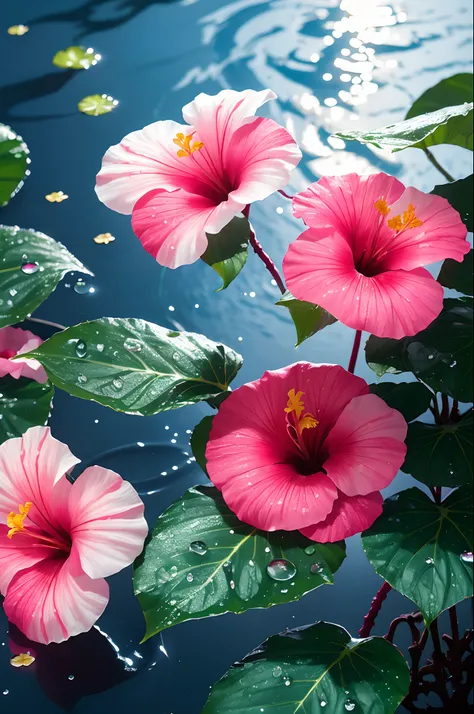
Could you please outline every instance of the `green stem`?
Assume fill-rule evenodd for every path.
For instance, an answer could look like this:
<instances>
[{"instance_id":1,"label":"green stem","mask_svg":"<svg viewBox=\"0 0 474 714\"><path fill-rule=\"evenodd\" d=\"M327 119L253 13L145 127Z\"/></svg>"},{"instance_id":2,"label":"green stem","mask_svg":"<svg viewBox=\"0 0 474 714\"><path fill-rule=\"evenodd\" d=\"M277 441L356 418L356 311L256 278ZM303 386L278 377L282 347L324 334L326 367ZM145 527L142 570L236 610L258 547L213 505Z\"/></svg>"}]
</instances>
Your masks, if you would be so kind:
<instances>
[{"instance_id":1,"label":"green stem","mask_svg":"<svg viewBox=\"0 0 474 714\"><path fill-rule=\"evenodd\" d=\"M450 175L440 164L428 148L424 146L423 150L428 159L437 170L450 182L454 182L455 178Z\"/></svg>"}]
</instances>

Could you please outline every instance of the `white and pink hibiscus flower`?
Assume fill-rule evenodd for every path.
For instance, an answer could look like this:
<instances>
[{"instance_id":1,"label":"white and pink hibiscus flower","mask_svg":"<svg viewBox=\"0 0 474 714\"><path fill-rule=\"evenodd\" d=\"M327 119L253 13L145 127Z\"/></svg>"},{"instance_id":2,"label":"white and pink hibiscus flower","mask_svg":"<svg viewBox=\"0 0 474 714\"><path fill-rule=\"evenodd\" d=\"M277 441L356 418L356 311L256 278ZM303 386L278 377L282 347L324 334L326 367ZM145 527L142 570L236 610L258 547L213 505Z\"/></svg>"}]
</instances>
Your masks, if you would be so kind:
<instances>
[{"instance_id":1,"label":"white and pink hibiscus flower","mask_svg":"<svg viewBox=\"0 0 474 714\"><path fill-rule=\"evenodd\" d=\"M88 631L103 613L109 598L109 589L105 578L129 566L142 551L148 529L144 516L144 505L133 487L113 471L97 466L88 467L73 484L66 477L79 461L65 445L53 438L48 427L32 427L20 438L10 439L0 445L0 592L5 598L3 605L7 617L31 640L45 644L62 642L72 636Z\"/></svg>"},{"instance_id":2,"label":"white and pink hibiscus flower","mask_svg":"<svg viewBox=\"0 0 474 714\"><path fill-rule=\"evenodd\" d=\"M0 328L0 378L8 375L16 379L23 377L29 378L41 383L45 383L48 378L45 371L39 362L33 359L26 359L12 360L12 358L18 355L27 353L39 346L42 342L41 338L37 337L30 331L12 327Z\"/></svg>"},{"instance_id":3,"label":"white and pink hibiscus flower","mask_svg":"<svg viewBox=\"0 0 474 714\"><path fill-rule=\"evenodd\" d=\"M207 234L217 234L250 203L264 199L287 184L291 173L301 158L301 152L291 135L273 120L254 116L259 107L276 96L271 90L238 92L231 90L223 90L214 96L202 93L183 108L184 125L170 120L156 122L125 136L119 144L109 148L103 159L102 167L97 177L96 193L101 201L114 211L132 215L132 227L145 248L162 265L173 269L197 261L205 252L208 242Z\"/></svg>"}]
</instances>

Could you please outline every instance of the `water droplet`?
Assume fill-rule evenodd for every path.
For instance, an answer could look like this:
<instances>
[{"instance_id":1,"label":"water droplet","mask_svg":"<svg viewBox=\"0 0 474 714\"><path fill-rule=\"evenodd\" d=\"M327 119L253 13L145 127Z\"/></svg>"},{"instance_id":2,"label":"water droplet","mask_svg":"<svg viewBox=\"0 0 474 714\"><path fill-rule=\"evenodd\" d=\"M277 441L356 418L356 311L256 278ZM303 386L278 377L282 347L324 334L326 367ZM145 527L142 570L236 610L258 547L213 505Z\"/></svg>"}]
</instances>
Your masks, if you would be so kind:
<instances>
[{"instance_id":1,"label":"water droplet","mask_svg":"<svg viewBox=\"0 0 474 714\"><path fill-rule=\"evenodd\" d=\"M349 699L345 702L344 706L345 710L350 712L354 711L356 707L356 703Z\"/></svg>"},{"instance_id":2,"label":"water droplet","mask_svg":"<svg viewBox=\"0 0 474 714\"><path fill-rule=\"evenodd\" d=\"M425 562L430 565L434 562L432 558L427 558Z\"/></svg>"},{"instance_id":3,"label":"water droplet","mask_svg":"<svg viewBox=\"0 0 474 714\"><path fill-rule=\"evenodd\" d=\"M87 345L85 341L81 340L79 340L76 344L75 350L76 354L79 358L83 358L86 356L87 352Z\"/></svg>"},{"instance_id":4,"label":"water droplet","mask_svg":"<svg viewBox=\"0 0 474 714\"><path fill-rule=\"evenodd\" d=\"M97 346L96 347L99 352L103 352L104 350L104 345L102 344L97 344Z\"/></svg>"},{"instance_id":5,"label":"water droplet","mask_svg":"<svg viewBox=\"0 0 474 714\"><path fill-rule=\"evenodd\" d=\"M189 549L190 551L199 555L203 555L207 553L208 549L207 545L202 541L194 541L190 543Z\"/></svg>"},{"instance_id":6,"label":"water droplet","mask_svg":"<svg viewBox=\"0 0 474 714\"><path fill-rule=\"evenodd\" d=\"M81 373L78 377L78 382L82 383L86 383L87 381L87 376L82 374Z\"/></svg>"},{"instance_id":7,"label":"water droplet","mask_svg":"<svg viewBox=\"0 0 474 714\"><path fill-rule=\"evenodd\" d=\"M69 675L68 678L69 681L73 681L75 677L73 676L75 675Z\"/></svg>"},{"instance_id":8,"label":"water droplet","mask_svg":"<svg viewBox=\"0 0 474 714\"><path fill-rule=\"evenodd\" d=\"M121 390L123 386L123 382L122 380L117 378L118 379L114 379L112 385L113 383L114 388L119 391L120 390Z\"/></svg>"},{"instance_id":9,"label":"water droplet","mask_svg":"<svg viewBox=\"0 0 474 714\"><path fill-rule=\"evenodd\" d=\"M309 546L305 548L304 551L307 555L313 555L315 552L316 548L313 546Z\"/></svg>"},{"instance_id":10,"label":"water droplet","mask_svg":"<svg viewBox=\"0 0 474 714\"><path fill-rule=\"evenodd\" d=\"M268 564L266 568L268 574L273 580L280 581L286 581L292 579L296 575L297 571L296 566L290 561L283 559L275 559Z\"/></svg>"},{"instance_id":11,"label":"water droplet","mask_svg":"<svg viewBox=\"0 0 474 714\"><path fill-rule=\"evenodd\" d=\"M79 279L74 286L74 291L79 294L85 294L89 292L89 287L86 282L82 279Z\"/></svg>"},{"instance_id":12,"label":"water droplet","mask_svg":"<svg viewBox=\"0 0 474 714\"><path fill-rule=\"evenodd\" d=\"M172 566L170 570L170 575L173 579L174 578L177 576L178 571L177 566Z\"/></svg>"},{"instance_id":13,"label":"water droplet","mask_svg":"<svg viewBox=\"0 0 474 714\"><path fill-rule=\"evenodd\" d=\"M321 563L317 562L315 563L314 563L310 566L310 570L312 574L320 574L324 569Z\"/></svg>"},{"instance_id":14,"label":"water droplet","mask_svg":"<svg viewBox=\"0 0 474 714\"><path fill-rule=\"evenodd\" d=\"M124 343L124 348L131 352L140 352L142 348L142 344L137 340L132 338L127 338Z\"/></svg>"},{"instance_id":15,"label":"water droplet","mask_svg":"<svg viewBox=\"0 0 474 714\"><path fill-rule=\"evenodd\" d=\"M323 700L321 702L320 700L320 705L321 707L325 707L327 704L327 702Z\"/></svg>"},{"instance_id":16,"label":"water droplet","mask_svg":"<svg viewBox=\"0 0 474 714\"><path fill-rule=\"evenodd\" d=\"M284 679L284 683L287 687L291 685L292 681L293 681L291 677L285 676Z\"/></svg>"},{"instance_id":17,"label":"water droplet","mask_svg":"<svg viewBox=\"0 0 474 714\"><path fill-rule=\"evenodd\" d=\"M192 573L188 573L186 577L187 582L192 583L194 579Z\"/></svg>"},{"instance_id":18,"label":"water droplet","mask_svg":"<svg viewBox=\"0 0 474 714\"><path fill-rule=\"evenodd\" d=\"M5 696L9 694L9 690L8 689L4 689L6 690L3 690L3 695Z\"/></svg>"},{"instance_id":19,"label":"water droplet","mask_svg":"<svg viewBox=\"0 0 474 714\"><path fill-rule=\"evenodd\" d=\"M17 293L18 291L15 289L13 288L9 290L9 292L10 296L14 297Z\"/></svg>"},{"instance_id":20,"label":"water droplet","mask_svg":"<svg viewBox=\"0 0 474 714\"><path fill-rule=\"evenodd\" d=\"M280 666L276 666L272 671L272 676L275 678L277 678L281 676L283 672L282 668Z\"/></svg>"},{"instance_id":21,"label":"water droplet","mask_svg":"<svg viewBox=\"0 0 474 714\"><path fill-rule=\"evenodd\" d=\"M22 272L28 275L38 272L40 265L36 262L24 262L21 267Z\"/></svg>"},{"instance_id":22,"label":"water droplet","mask_svg":"<svg viewBox=\"0 0 474 714\"><path fill-rule=\"evenodd\" d=\"M462 561L468 563L473 563L473 553L471 552L465 552L460 555Z\"/></svg>"}]
</instances>

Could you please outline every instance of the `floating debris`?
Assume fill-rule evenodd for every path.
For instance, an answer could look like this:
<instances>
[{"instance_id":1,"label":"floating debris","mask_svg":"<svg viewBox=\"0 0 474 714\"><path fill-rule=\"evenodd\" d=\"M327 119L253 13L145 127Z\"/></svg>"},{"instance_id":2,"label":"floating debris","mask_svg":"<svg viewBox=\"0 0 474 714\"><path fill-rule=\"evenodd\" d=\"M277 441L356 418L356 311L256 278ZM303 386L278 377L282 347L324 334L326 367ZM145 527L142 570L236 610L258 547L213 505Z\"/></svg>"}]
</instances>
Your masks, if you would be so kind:
<instances>
[{"instance_id":1,"label":"floating debris","mask_svg":"<svg viewBox=\"0 0 474 714\"><path fill-rule=\"evenodd\" d=\"M115 241L115 238L111 233L108 232L99 234L93 238L93 241L97 244L102 244L107 245L110 243Z\"/></svg>"},{"instance_id":2,"label":"floating debris","mask_svg":"<svg viewBox=\"0 0 474 714\"><path fill-rule=\"evenodd\" d=\"M119 102L110 95L102 94L103 95L97 94L84 97L78 104L78 108L81 112L91 116L97 116L108 113L114 109L118 104Z\"/></svg>"},{"instance_id":3,"label":"floating debris","mask_svg":"<svg viewBox=\"0 0 474 714\"><path fill-rule=\"evenodd\" d=\"M18 655L11 658L10 663L12 666L17 668L24 667L28 667L35 662L35 657L28 652L26 653L22 653Z\"/></svg>"},{"instance_id":4,"label":"floating debris","mask_svg":"<svg viewBox=\"0 0 474 714\"><path fill-rule=\"evenodd\" d=\"M12 26L8 28L7 32L11 35L21 36L25 34L29 31L29 27L21 24L19 25Z\"/></svg>"},{"instance_id":5,"label":"floating debris","mask_svg":"<svg viewBox=\"0 0 474 714\"><path fill-rule=\"evenodd\" d=\"M61 203L62 201L66 200L70 197L62 191L57 191L46 195L45 198L48 202L53 203L58 202L56 203Z\"/></svg>"},{"instance_id":6,"label":"floating debris","mask_svg":"<svg viewBox=\"0 0 474 714\"><path fill-rule=\"evenodd\" d=\"M78 70L87 69L96 64L101 59L101 55L97 53L91 48L86 48L82 46L71 46L63 50L61 50L56 53L52 61L53 64L61 68L74 69Z\"/></svg>"}]
</instances>

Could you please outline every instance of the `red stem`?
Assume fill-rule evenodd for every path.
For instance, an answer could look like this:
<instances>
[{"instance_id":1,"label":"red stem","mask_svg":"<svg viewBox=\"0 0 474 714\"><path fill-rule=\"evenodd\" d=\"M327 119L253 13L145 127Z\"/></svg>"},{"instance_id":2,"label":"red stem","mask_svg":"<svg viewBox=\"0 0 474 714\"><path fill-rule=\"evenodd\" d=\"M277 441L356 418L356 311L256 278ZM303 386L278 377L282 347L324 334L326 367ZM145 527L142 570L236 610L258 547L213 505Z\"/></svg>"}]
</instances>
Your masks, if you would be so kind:
<instances>
[{"instance_id":1,"label":"red stem","mask_svg":"<svg viewBox=\"0 0 474 714\"><path fill-rule=\"evenodd\" d=\"M284 294L286 290L284 283L275 265L270 257L266 253L257 238L254 230L251 224L249 222L250 230L250 235L249 242L257 256L261 259L265 266L272 276L276 283L281 293ZM250 207L248 204L243 211L244 215L249 218Z\"/></svg>"},{"instance_id":2,"label":"red stem","mask_svg":"<svg viewBox=\"0 0 474 714\"><path fill-rule=\"evenodd\" d=\"M392 588L386 581L383 584L373 599L368 613L364 618L364 623L359 632L359 637L368 637L375 624L375 621L385 599Z\"/></svg>"},{"instance_id":3,"label":"red stem","mask_svg":"<svg viewBox=\"0 0 474 714\"><path fill-rule=\"evenodd\" d=\"M277 191L283 196L288 199L291 200L293 200L294 197L288 194L284 191L282 190Z\"/></svg>"},{"instance_id":4,"label":"red stem","mask_svg":"<svg viewBox=\"0 0 474 714\"><path fill-rule=\"evenodd\" d=\"M352 375L354 372L358 356L360 346L361 342L362 332L361 330L357 330L355 334L353 347L348 368L348 370Z\"/></svg>"}]
</instances>

